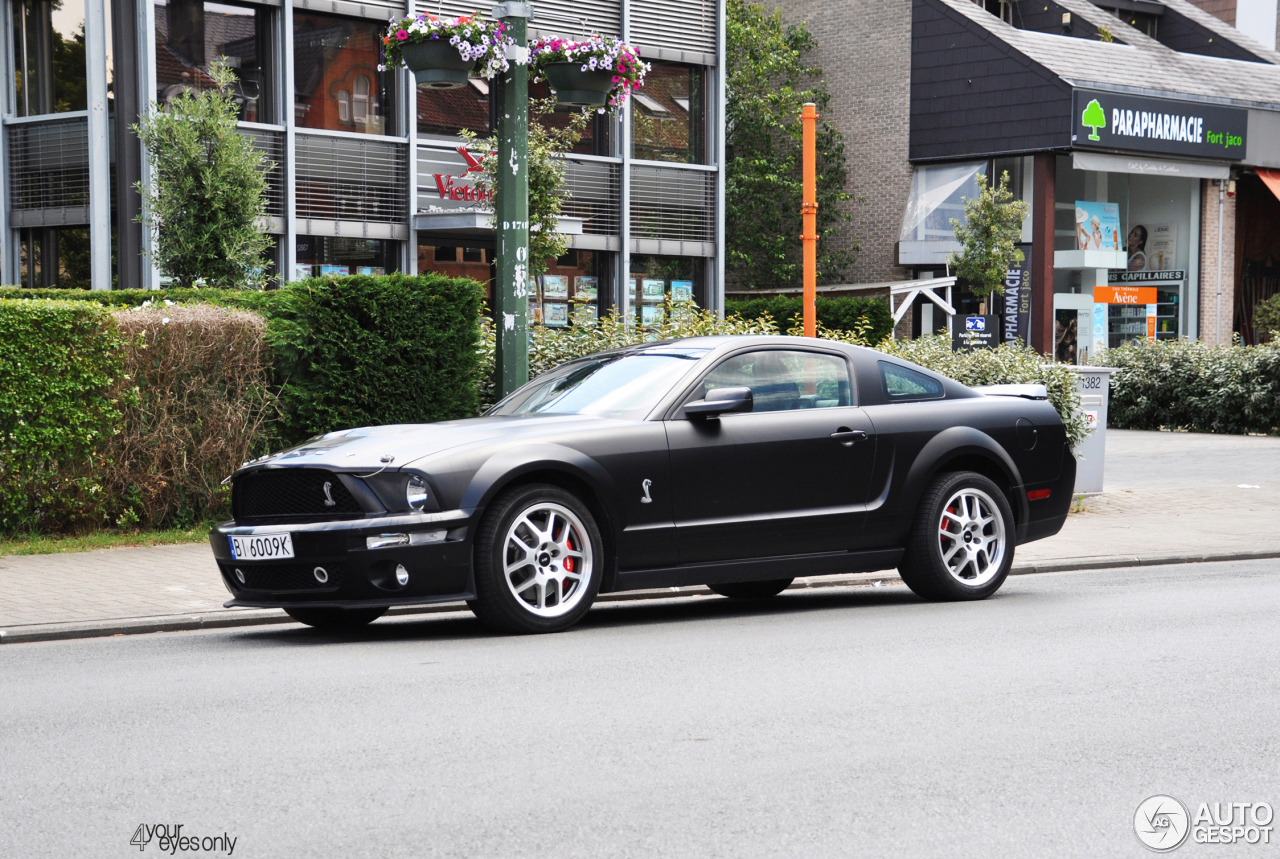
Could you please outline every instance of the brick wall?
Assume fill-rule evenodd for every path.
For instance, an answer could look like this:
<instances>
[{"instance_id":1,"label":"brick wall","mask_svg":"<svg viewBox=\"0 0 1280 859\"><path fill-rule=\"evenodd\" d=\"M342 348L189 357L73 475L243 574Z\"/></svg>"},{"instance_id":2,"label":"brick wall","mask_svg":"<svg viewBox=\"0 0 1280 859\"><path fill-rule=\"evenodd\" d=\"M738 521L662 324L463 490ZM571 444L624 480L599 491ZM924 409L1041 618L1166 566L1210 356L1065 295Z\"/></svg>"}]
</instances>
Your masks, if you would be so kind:
<instances>
[{"instance_id":1,"label":"brick wall","mask_svg":"<svg viewBox=\"0 0 1280 859\"><path fill-rule=\"evenodd\" d=\"M1199 335L1206 343L1230 342L1233 326L1235 298L1235 227L1236 198L1231 196L1225 198L1223 210L1222 276L1223 286L1221 299L1222 323L1218 324L1217 309L1219 305L1217 292L1219 189L1211 180L1202 180L1201 226Z\"/></svg>"},{"instance_id":2,"label":"brick wall","mask_svg":"<svg viewBox=\"0 0 1280 859\"><path fill-rule=\"evenodd\" d=\"M1189 0L1192 4L1224 21L1231 26L1235 26L1237 5L1237 0Z\"/></svg>"},{"instance_id":3,"label":"brick wall","mask_svg":"<svg viewBox=\"0 0 1280 859\"><path fill-rule=\"evenodd\" d=\"M910 189L912 169L906 158L909 132L911 5L910 0L789 0L781 9L786 23L805 23L817 41L817 49L807 61L822 68L832 99L824 117L845 135L849 180L846 189L855 199L844 205L854 220L841 226L834 240L838 246L850 249L855 236L862 249L846 277L851 282L875 282L907 278L907 271L895 264L894 249Z\"/></svg>"}]
</instances>

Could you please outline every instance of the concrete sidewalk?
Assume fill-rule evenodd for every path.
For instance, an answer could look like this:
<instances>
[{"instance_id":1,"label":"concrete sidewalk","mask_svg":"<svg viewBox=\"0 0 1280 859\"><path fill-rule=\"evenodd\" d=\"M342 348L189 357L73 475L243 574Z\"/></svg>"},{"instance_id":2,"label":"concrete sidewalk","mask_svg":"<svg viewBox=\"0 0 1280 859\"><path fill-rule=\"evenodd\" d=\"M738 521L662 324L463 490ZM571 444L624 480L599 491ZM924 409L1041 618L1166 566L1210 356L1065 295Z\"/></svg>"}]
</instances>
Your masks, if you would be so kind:
<instances>
[{"instance_id":1,"label":"concrete sidewalk","mask_svg":"<svg viewBox=\"0 0 1280 859\"><path fill-rule=\"evenodd\" d=\"M1280 556L1280 477L1280 438L1135 432L1110 430L1108 437L1105 494L1084 499L1084 510L1072 515L1059 535L1017 549L1014 574L1142 564ZM10 641L288 621L282 611L221 608L228 596L206 543L184 545L113 549L54 555L0 557L0 641ZM844 586L896 581L893 571L878 574L798 580L797 586ZM643 592L641 598L706 593L705 589ZM456 610L453 605L401 611ZM633 599L638 595L620 594L614 598Z\"/></svg>"}]
</instances>

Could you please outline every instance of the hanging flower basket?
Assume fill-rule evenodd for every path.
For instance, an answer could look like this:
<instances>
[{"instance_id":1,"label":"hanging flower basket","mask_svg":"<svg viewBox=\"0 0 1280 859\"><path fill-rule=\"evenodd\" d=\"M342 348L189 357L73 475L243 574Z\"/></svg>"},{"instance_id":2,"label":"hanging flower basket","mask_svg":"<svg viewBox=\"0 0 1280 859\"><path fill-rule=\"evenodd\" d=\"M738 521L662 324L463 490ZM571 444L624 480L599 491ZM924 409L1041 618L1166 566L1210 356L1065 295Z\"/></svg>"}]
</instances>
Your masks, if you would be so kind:
<instances>
[{"instance_id":1,"label":"hanging flower basket","mask_svg":"<svg viewBox=\"0 0 1280 859\"><path fill-rule=\"evenodd\" d=\"M544 39L533 42L530 47L530 61L533 66L534 82L545 80L555 93L559 104L577 107L595 107L602 113L607 108L616 111L624 105L628 94L634 89L641 86L649 66L639 59L639 51L614 38L595 35L587 40Z\"/></svg>"},{"instance_id":2,"label":"hanging flower basket","mask_svg":"<svg viewBox=\"0 0 1280 859\"><path fill-rule=\"evenodd\" d=\"M477 15L443 19L425 14L392 21L382 39L383 64L378 70L403 66L413 72L417 83L426 87L441 89L465 86L469 76L491 78L508 69L506 48L515 42L505 35L505 26L500 22L482 22Z\"/></svg>"}]
</instances>

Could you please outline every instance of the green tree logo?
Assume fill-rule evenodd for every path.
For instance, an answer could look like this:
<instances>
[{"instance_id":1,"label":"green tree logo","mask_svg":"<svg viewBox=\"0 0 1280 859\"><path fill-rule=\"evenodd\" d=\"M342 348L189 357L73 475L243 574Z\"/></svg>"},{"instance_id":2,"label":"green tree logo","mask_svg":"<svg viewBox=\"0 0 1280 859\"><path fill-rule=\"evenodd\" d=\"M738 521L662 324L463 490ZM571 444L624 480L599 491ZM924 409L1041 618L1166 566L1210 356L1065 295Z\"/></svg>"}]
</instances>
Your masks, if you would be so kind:
<instances>
[{"instance_id":1,"label":"green tree logo","mask_svg":"<svg viewBox=\"0 0 1280 859\"><path fill-rule=\"evenodd\" d=\"M1105 112L1097 100L1093 99L1088 104L1082 117L1082 125L1091 128L1092 132L1087 138L1092 141L1099 141L1098 128L1106 128Z\"/></svg>"}]
</instances>

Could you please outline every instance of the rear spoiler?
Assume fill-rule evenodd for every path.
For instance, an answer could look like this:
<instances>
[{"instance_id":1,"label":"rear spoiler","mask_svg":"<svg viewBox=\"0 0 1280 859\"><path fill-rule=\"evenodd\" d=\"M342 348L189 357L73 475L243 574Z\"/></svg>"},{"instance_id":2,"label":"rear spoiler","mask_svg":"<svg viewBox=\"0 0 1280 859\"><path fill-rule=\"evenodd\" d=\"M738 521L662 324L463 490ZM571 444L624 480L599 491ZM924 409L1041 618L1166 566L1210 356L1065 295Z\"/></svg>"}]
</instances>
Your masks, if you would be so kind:
<instances>
[{"instance_id":1,"label":"rear spoiler","mask_svg":"<svg viewBox=\"0 0 1280 859\"><path fill-rule=\"evenodd\" d=\"M999 385L978 386L971 388L984 395L991 396L1017 397L1034 400L1047 400L1049 396L1045 384L997 384Z\"/></svg>"}]
</instances>

